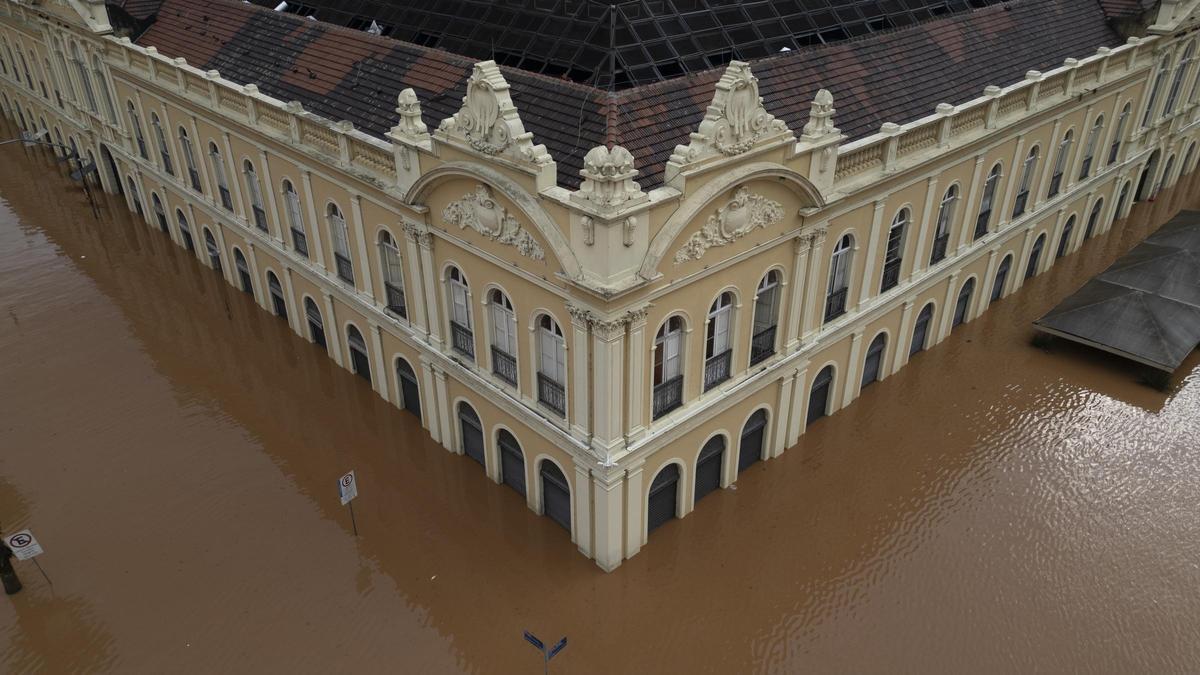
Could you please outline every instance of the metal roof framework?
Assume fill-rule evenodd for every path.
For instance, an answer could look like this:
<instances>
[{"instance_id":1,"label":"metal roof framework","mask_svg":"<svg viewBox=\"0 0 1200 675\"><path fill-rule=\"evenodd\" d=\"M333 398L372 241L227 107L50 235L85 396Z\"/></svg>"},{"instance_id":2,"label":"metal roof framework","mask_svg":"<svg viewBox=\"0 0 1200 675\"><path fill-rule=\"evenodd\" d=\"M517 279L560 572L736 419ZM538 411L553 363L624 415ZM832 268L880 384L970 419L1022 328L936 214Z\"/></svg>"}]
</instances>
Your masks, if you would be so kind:
<instances>
[{"instance_id":1,"label":"metal roof framework","mask_svg":"<svg viewBox=\"0 0 1200 675\"><path fill-rule=\"evenodd\" d=\"M734 59L749 61L805 46L834 42L909 25L934 17L997 3L1001 0L626 0L610 3L588 0L297 0L287 2L283 10L328 22L462 55L604 88L625 89L719 67ZM257 5L276 7L279 0L253 0Z\"/></svg>"}]
</instances>

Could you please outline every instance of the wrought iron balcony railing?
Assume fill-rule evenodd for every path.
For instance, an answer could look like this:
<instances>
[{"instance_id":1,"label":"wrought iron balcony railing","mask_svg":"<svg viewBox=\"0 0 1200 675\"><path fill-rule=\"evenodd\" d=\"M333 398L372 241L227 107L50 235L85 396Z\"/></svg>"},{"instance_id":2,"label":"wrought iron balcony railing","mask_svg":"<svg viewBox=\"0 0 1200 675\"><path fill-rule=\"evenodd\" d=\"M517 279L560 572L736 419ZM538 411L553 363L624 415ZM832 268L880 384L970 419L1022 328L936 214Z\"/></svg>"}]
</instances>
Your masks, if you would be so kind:
<instances>
[{"instance_id":1,"label":"wrought iron balcony railing","mask_svg":"<svg viewBox=\"0 0 1200 675\"><path fill-rule=\"evenodd\" d=\"M754 365L761 362L774 354L776 350L775 345L775 340L778 326L772 325L760 331L753 336L751 342L751 350L750 365Z\"/></svg>"},{"instance_id":2,"label":"wrought iron balcony railing","mask_svg":"<svg viewBox=\"0 0 1200 675\"><path fill-rule=\"evenodd\" d=\"M517 363L515 357L495 345L491 345L491 349L493 373L502 380L513 386L517 386Z\"/></svg>"},{"instance_id":3,"label":"wrought iron balcony railing","mask_svg":"<svg viewBox=\"0 0 1200 675\"><path fill-rule=\"evenodd\" d=\"M846 312L846 304L848 293L848 288L842 288L829 294L827 297L824 320L826 322L830 321L842 315Z\"/></svg>"},{"instance_id":4,"label":"wrought iron balcony railing","mask_svg":"<svg viewBox=\"0 0 1200 675\"><path fill-rule=\"evenodd\" d=\"M560 415L565 416L565 389L563 385L540 372L538 374L538 401Z\"/></svg>"},{"instance_id":5,"label":"wrought iron balcony railing","mask_svg":"<svg viewBox=\"0 0 1200 675\"><path fill-rule=\"evenodd\" d=\"M470 329L456 322L450 321L451 333L451 345L454 350L474 360L474 348L473 333Z\"/></svg>"},{"instance_id":6,"label":"wrought iron balcony railing","mask_svg":"<svg viewBox=\"0 0 1200 675\"><path fill-rule=\"evenodd\" d=\"M706 391L730 378L732 350L728 349L723 352L707 359L705 363L704 378L704 390Z\"/></svg>"},{"instance_id":7,"label":"wrought iron balcony railing","mask_svg":"<svg viewBox=\"0 0 1200 675\"><path fill-rule=\"evenodd\" d=\"M682 402L683 376L679 375L654 386L652 400L652 407L653 417L656 419L681 406Z\"/></svg>"}]
</instances>

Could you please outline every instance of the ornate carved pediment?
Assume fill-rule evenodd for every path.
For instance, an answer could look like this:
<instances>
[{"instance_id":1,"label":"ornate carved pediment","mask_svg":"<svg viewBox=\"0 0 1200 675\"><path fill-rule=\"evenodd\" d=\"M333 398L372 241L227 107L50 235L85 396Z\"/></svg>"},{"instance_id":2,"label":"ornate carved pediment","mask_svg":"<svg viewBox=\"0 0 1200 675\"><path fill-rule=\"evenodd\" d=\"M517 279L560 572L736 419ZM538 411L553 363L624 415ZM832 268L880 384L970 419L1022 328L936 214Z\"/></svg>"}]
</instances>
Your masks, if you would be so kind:
<instances>
[{"instance_id":1,"label":"ornate carved pediment","mask_svg":"<svg viewBox=\"0 0 1200 675\"><path fill-rule=\"evenodd\" d=\"M715 214L709 217L698 233L694 233L673 258L676 265L692 260L699 260L709 248L727 245L743 237L755 229L763 228L783 222L784 209L781 204L763 196L751 193L748 188L743 186L736 191L733 199L717 210Z\"/></svg>"},{"instance_id":2,"label":"ornate carved pediment","mask_svg":"<svg viewBox=\"0 0 1200 675\"><path fill-rule=\"evenodd\" d=\"M748 62L732 61L715 87L715 95L696 133L692 133L689 145L676 147L670 162L681 165L716 156L735 156L745 153L761 143L792 135L785 123L777 119L766 110L759 94L758 79L752 75Z\"/></svg>"},{"instance_id":3,"label":"ornate carved pediment","mask_svg":"<svg viewBox=\"0 0 1200 675\"><path fill-rule=\"evenodd\" d=\"M458 225L460 229L470 228L487 238L500 243L515 246L521 255L540 261L545 259L544 251L529 232L522 228L518 219L497 203L487 186L481 184L476 186L475 191L447 205L443 210L442 217L448 223Z\"/></svg>"},{"instance_id":4,"label":"ornate carved pediment","mask_svg":"<svg viewBox=\"0 0 1200 675\"><path fill-rule=\"evenodd\" d=\"M453 116L442 121L437 134L444 139L462 144L480 153L540 165L551 164L552 160L543 145L534 145L531 133L525 131L509 92L509 87L494 60L476 64L467 83L467 92L460 110Z\"/></svg>"},{"instance_id":5,"label":"ornate carved pediment","mask_svg":"<svg viewBox=\"0 0 1200 675\"><path fill-rule=\"evenodd\" d=\"M602 212L618 211L621 207L646 201L647 197L639 185L633 178L637 175L632 154L622 146L597 146L586 154L581 175L583 179L579 190L572 195L573 199L589 202Z\"/></svg>"}]
</instances>

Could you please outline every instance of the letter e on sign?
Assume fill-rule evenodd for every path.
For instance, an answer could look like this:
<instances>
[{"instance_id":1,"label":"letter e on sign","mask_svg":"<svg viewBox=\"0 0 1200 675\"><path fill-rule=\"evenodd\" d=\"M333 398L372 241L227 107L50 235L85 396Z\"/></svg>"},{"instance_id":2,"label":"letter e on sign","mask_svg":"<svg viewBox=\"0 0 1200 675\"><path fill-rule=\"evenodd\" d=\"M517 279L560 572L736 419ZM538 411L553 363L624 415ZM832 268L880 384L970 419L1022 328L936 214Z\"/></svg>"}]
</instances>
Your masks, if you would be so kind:
<instances>
[{"instance_id":1,"label":"letter e on sign","mask_svg":"<svg viewBox=\"0 0 1200 675\"><path fill-rule=\"evenodd\" d=\"M43 553L43 549L28 529L16 533L6 538L7 545L13 550L15 557L19 560L27 560Z\"/></svg>"},{"instance_id":2,"label":"letter e on sign","mask_svg":"<svg viewBox=\"0 0 1200 675\"><path fill-rule=\"evenodd\" d=\"M358 496L355 472L352 470L340 478L338 485L341 504L345 505Z\"/></svg>"}]
</instances>

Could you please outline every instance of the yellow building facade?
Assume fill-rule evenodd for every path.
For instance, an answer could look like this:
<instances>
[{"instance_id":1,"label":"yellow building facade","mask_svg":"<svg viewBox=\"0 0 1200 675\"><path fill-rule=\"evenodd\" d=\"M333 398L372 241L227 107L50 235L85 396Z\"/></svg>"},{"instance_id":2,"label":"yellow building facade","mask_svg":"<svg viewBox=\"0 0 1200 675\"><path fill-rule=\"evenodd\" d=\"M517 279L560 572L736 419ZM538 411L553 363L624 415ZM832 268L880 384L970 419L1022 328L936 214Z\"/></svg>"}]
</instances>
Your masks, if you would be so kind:
<instances>
[{"instance_id":1,"label":"yellow building facade","mask_svg":"<svg viewBox=\"0 0 1200 675\"><path fill-rule=\"evenodd\" d=\"M324 345L336 363L366 378L379 396L412 413L446 450L476 459L489 477L524 494L529 508L561 523L580 552L608 571L639 551L662 520L688 515L711 490L731 486L749 464L779 457L814 424L853 402L862 389L900 369L1092 237L1105 237L1132 205L1195 168L1200 84L1194 4L1163 3L1144 36L1069 59L1059 67L988 87L978 96L850 142L837 128L836 102L826 90L815 97L804 129L789 129L760 98L753 64L731 62L713 88L706 118L667 162L664 184L645 191L637 182L638 159L618 145L586 149L578 190L560 185L556 159L526 131L502 69L490 62L475 64L460 111L434 129L421 122L421 100L411 89L399 94L392 131L383 140L275 98L113 33L104 5L88 1L6 2L0 4L0 105L18 126L96 163L104 190L123 193L129 207L306 339Z\"/></svg>"}]
</instances>

